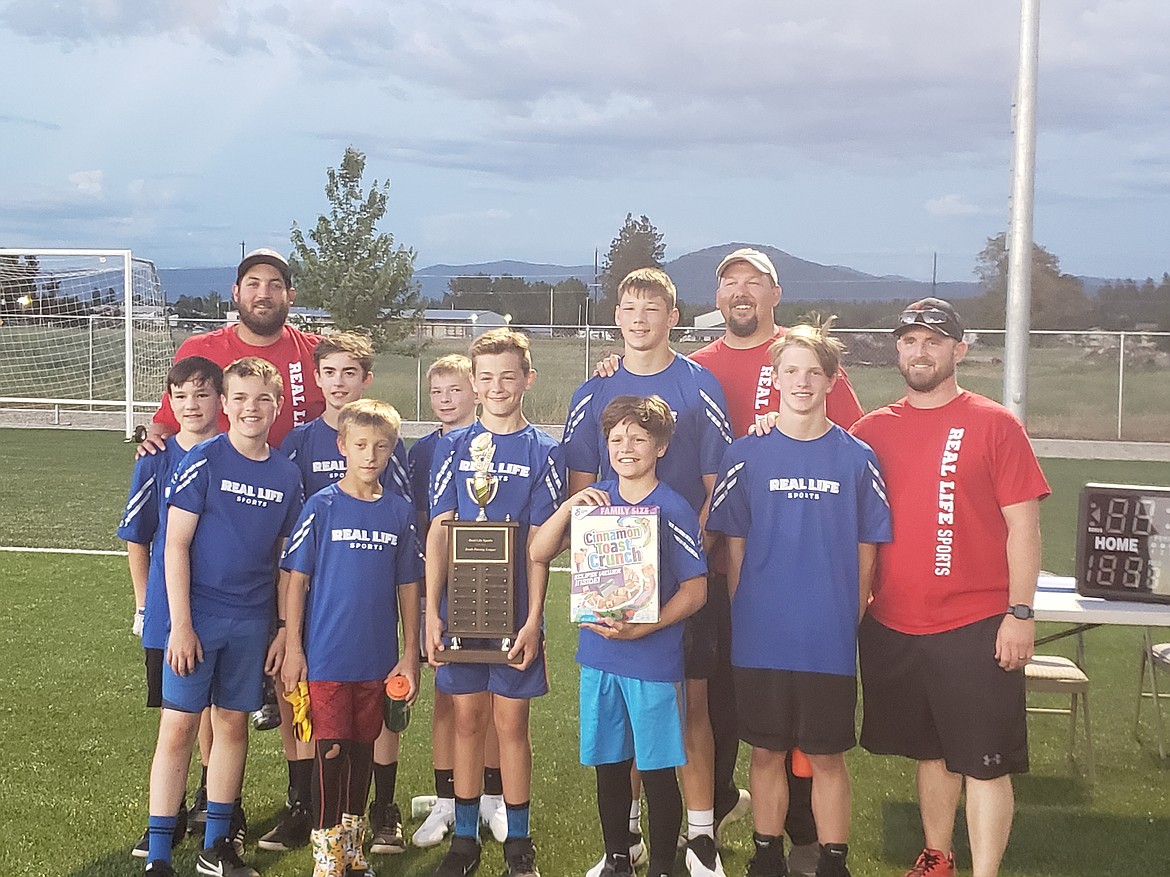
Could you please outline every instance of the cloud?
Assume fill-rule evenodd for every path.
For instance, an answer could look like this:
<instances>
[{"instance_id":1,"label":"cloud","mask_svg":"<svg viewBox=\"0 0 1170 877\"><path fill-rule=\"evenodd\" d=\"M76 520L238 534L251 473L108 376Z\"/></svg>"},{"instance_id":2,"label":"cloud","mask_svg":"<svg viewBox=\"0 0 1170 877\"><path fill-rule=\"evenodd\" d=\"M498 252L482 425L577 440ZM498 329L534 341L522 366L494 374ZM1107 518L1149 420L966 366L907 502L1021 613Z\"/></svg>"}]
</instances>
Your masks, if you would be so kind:
<instances>
[{"instance_id":1,"label":"cloud","mask_svg":"<svg viewBox=\"0 0 1170 877\"><path fill-rule=\"evenodd\" d=\"M68 180L76 186L77 191L86 196L100 198L103 190L103 171L99 170L79 171L69 174Z\"/></svg>"},{"instance_id":2,"label":"cloud","mask_svg":"<svg viewBox=\"0 0 1170 877\"><path fill-rule=\"evenodd\" d=\"M928 200L924 205L926 212L932 216L945 218L970 216L983 212L979 206L965 201L959 194L949 194L944 196Z\"/></svg>"},{"instance_id":3,"label":"cloud","mask_svg":"<svg viewBox=\"0 0 1170 877\"><path fill-rule=\"evenodd\" d=\"M57 131L61 130L61 126L56 123L38 119L19 116L7 115L0 115L0 125L8 125L34 128L47 131Z\"/></svg>"}]
</instances>

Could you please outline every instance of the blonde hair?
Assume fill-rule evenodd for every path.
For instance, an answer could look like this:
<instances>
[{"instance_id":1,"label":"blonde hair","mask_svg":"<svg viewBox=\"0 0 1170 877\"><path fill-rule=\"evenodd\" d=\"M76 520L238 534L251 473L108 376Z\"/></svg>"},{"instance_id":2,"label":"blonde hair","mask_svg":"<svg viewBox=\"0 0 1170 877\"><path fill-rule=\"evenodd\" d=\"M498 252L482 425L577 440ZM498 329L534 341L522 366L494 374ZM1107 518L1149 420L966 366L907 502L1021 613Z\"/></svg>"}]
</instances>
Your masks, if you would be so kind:
<instances>
[{"instance_id":1,"label":"blonde hair","mask_svg":"<svg viewBox=\"0 0 1170 877\"><path fill-rule=\"evenodd\" d=\"M283 381L279 371L273 364L262 358L249 356L238 359L227 366L223 372L223 391L226 396L230 378L258 377L267 385L275 387L278 397L283 396Z\"/></svg>"},{"instance_id":2,"label":"blonde hair","mask_svg":"<svg viewBox=\"0 0 1170 877\"><path fill-rule=\"evenodd\" d=\"M666 272L659 268L649 267L632 270L622 281L617 288L617 298L619 303L624 295L628 292L632 294L641 294L648 297L654 296L663 298L671 308L676 307L677 297L677 292L673 282Z\"/></svg>"},{"instance_id":3,"label":"blonde hair","mask_svg":"<svg viewBox=\"0 0 1170 877\"><path fill-rule=\"evenodd\" d=\"M318 371L324 358L337 353L345 353L357 360L363 371L363 377L371 372L374 361L375 352L369 337L360 333L351 331L343 331L322 336L313 352L314 365Z\"/></svg>"},{"instance_id":4,"label":"blonde hair","mask_svg":"<svg viewBox=\"0 0 1170 877\"><path fill-rule=\"evenodd\" d=\"M428 367L426 375L428 382L436 375L455 374L470 379L472 371L472 363L466 356L459 354L448 354L437 359Z\"/></svg>"},{"instance_id":5,"label":"blonde hair","mask_svg":"<svg viewBox=\"0 0 1170 877\"><path fill-rule=\"evenodd\" d=\"M393 406L386 402L377 399L363 398L348 403L340 409L338 420L338 434L343 441L351 427L368 427L382 430L389 435L391 444L396 444L401 430L401 416Z\"/></svg>"},{"instance_id":6,"label":"blonde hair","mask_svg":"<svg viewBox=\"0 0 1170 877\"><path fill-rule=\"evenodd\" d=\"M788 328L784 335L771 345L768 352L774 368L778 369L782 353L790 347L799 346L811 350L814 354L827 377L833 378L840 369L842 354L846 351L844 346L837 338L830 336L830 328L837 316L833 315L822 321L814 313L811 324L799 324Z\"/></svg>"},{"instance_id":7,"label":"blonde hair","mask_svg":"<svg viewBox=\"0 0 1170 877\"><path fill-rule=\"evenodd\" d=\"M508 328L498 328L483 333L472 342L469 350L472 374L475 372L476 357L484 355L492 355L513 352L520 356L522 372L527 375L532 371L532 365L529 341L524 334Z\"/></svg>"}]
</instances>

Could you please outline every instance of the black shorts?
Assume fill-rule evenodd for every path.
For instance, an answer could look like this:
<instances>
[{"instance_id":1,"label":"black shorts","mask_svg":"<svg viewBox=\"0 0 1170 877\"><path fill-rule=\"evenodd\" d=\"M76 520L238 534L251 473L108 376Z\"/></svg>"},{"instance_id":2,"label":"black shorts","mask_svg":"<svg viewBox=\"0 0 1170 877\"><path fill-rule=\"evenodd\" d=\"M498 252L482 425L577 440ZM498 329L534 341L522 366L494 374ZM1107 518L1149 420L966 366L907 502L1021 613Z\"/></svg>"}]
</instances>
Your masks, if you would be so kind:
<instances>
[{"instance_id":1,"label":"black shorts","mask_svg":"<svg viewBox=\"0 0 1170 877\"><path fill-rule=\"evenodd\" d=\"M859 648L864 710L861 743L871 753L905 756L917 760L943 760L949 771L982 780L1028 771L1028 759L1024 670L1004 671L995 660L995 640L1003 616L997 615L950 631L925 635L909 635L892 630L866 616L859 629Z\"/></svg>"},{"instance_id":2,"label":"black shorts","mask_svg":"<svg viewBox=\"0 0 1170 877\"><path fill-rule=\"evenodd\" d=\"M713 676L716 668L717 644L717 633L712 606L708 603L684 621L684 668L686 680L707 680Z\"/></svg>"},{"instance_id":3,"label":"black shorts","mask_svg":"<svg viewBox=\"0 0 1170 877\"><path fill-rule=\"evenodd\" d=\"M740 739L752 746L779 752L786 751L798 746L804 753L825 755L842 753L856 746L855 723L857 688L855 677L811 672L733 667Z\"/></svg>"},{"instance_id":4,"label":"black shorts","mask_svg":"<svg viewBox=\"0 0 1170 877\"><path fill-rule=\"evenodd\" d=\"M146 673L146 689L147 693L146 704L147 708L162 708L162 675L165 653L164 649L144 648L144 661Z\"/></svg>"}]
</instances>

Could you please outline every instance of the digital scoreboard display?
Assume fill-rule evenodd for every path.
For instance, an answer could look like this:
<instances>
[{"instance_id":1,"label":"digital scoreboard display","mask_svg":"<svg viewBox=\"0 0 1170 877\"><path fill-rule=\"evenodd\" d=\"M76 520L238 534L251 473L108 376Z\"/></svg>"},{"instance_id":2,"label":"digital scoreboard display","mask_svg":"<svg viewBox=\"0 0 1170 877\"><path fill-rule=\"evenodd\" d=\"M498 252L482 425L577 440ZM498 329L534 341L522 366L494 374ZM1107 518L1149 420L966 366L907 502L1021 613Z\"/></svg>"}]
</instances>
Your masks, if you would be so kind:
<instances>
[{"instance_id":1,"label":"digital scoreboard display","mask_svg":"<svg viewBox=\"0 0 1170 877\"><path fill-rule=\"evenodd\" d=\"M1076 551L1076 577L1078 594L1113 599L1170 603L1170 488L1089 483L1083 488L1080 497Z\"/></svg>"}]
</instances>

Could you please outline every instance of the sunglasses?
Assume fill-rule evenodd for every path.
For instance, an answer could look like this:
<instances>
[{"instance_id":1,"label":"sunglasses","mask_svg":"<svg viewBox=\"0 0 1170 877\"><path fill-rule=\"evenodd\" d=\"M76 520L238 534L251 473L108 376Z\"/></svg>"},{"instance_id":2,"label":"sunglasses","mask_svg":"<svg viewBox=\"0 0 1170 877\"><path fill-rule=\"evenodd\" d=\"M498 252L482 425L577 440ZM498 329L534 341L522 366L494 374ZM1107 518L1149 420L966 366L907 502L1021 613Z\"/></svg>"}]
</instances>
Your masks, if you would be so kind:
<instances>
[{"instance_id":1,"label":"sunglasses","mask_svg":"<svg viewBox=\"0 0 1170 877\"><path fill-rule=\"evenodd\" d=\"M898 319L900 324L907 325L918 323L929 325L939 325L951 322L951 316L942 310L935 308L928 308L921 310L907 310L901 313Z\"/></svg>"}]
</instances>

